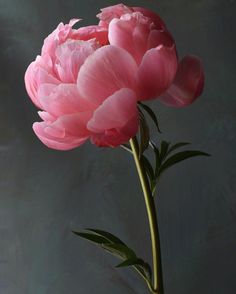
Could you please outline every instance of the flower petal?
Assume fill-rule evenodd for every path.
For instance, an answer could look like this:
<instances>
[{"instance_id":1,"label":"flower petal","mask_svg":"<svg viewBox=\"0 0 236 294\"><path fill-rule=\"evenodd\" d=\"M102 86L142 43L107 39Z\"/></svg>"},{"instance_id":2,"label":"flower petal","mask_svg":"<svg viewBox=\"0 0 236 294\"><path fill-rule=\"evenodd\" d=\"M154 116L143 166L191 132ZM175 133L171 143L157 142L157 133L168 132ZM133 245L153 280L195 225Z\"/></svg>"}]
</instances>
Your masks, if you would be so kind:
<instances>
[{"instance_id":1,"label":"flower petal","mask_svg":"<svg viewBox=\"0 0 236 294\"><path fill-rule=\"evenodd\" d=\"M123 14L132 13L133 11L133 9L123 4L118 4L116 5L115 5L104 8L101 9L101 14L100 12L97 16L100 20L100 21L99 25L104 27L107 28L108 28L109 23L113 20L111 19L117 18L119 19Z\"/></svg>"},{"instance_id":2,"label":"flower petal","mask_svg":"<svg viewBox=\"0 0 236 294\"><path fill-rule=\"evenodd\" d=\"M42 120L48 123L51 123L55 121L56 119L57 118L47 112L43 111L38 111L38 114Z\"/></svg>"},{"instance_id":3,"label":"flower petal","mask_svg":"<svg viewBox=\"0 0 236 294\"><path fill-rule=\"evenodd\" d=\"M145 16L151 19L157 29L165 28L166 27L164 22L160 17L159 15L158 15L154 12L145 8L141 7L133 7L133 9L135 12L139 12L143 14Z\"/></svg>"},{"instance_id":4,"label":"flower petal","mask_svg":"<svg viewBox=\"0 0 236 294\"><path fill-rule=\"evenodd\" d=\"M127 88L123 88L115 93L103 102L98 109L94 112L93 116L89 122L88 121L87 127L90 131L95 133L91 135L92 142L100 146L117 146L128 141L132 137L137 133L138 123L137 96L135 92Z\"/></svg>"},{"instance_id":5,"label":"flower petal","mask_svg":"<svg viewBox=\"0 0 236 294\"><path fill-rule=\"evenodd\" d=\"M35 61L30 64L27 69L24 77L26 89L28 94L35 105L40 108L42 107L39 101L38 91L40 86L44 83L51 84L53 88L53 85L58 85L60 82L57 78L53 76L52 70L48 67L46 69L47 59L45 61L42 57L38 56Z\"/></svg>"},{"instance_id":6,"label":"flower petal","mask_svg":"<svg viewBox=\"0 0 236 294\"><path fill-rule=\"evenodd\" d=\"M146 52L140 65L138 71L139 98L139 100L145 100L157 98L160 95L169 87L173 80L175 76L177 68L177 58L174 44L172 47L165 47L161 45L156 48L151 49Z\"/></svg>"},{"instance_id":7,"label":"flower petal","mask_svg":"<svg viewBox=\"0 0 236 294\"><path fill-rule=\"evenodd\" d=\"M70 20L69 24L66 24L60 23L54 31L44 40L44 44L42 48L42 56L46 54L49 54L53 60L55 56L55 51L57 47L58 46L63 43L68 39L72 38L75 39L80 39L76 36L77 37L72 36L75 34L73 29L72 28L74 25L76 23L80 20L78 19L74 19Z\"/></svg>"},{"instance_id":8,"label":"flower petal","mask_svg":"<svg viewBox=\"0 0 236 294\"><path fill-rule=\"evenodd\" d=\"M90 26L82 27L77 30L77 32L79 35L81 40L87 41L88 40L92 39L96 39L97 43L98 41L100 45L107 45L108 43L108 29L101 26L93 25Z\"/></svg>"},{"instance_id":9,"label":"flower petal","mask_svg":"<svg viewBox=\"0 0 236 294\"><path fill-rule=\"evenodd\" d=\"M76 84L60 84L51 91L49 96L45 95L46 96L41 95L39 100L41 105L43 109L52 115L57 117L66 114L71 114L81 112L86 112L91 110L95 108L89 101L82 98L78 91ZM40 89L40 93L47 92L47 84L43 84Z\"/></svg>"},{"instance_id":10,"label":"flower petal","mask_svg":"<svg viewBox=\"0 0 236 294\"><path fill-rule=\"evenodd\" d=\"M142 14L137 12L138 13L127 14L123 15L120 19L113 19L109 26L109 40L111 45L115 45L128 51L134 58L139 65L147 49L147 45L150 32L150 20L142 15Z\"/></svg>"},{"instance_id":11,"label":"flower petal","mask_svg":"<svg viewBox=\"0 0 236 294\"><path fill-rule=\"evenodd\" d=\"M122 88L129 88L134 89L136 85L135 84L135 74L137 71L137 64L129 53L123 49L113 46L109 45L98 49L91 55L90 55L82 66L78 75L77 83L79 91L84 98L90 101L99 105L108 97L118 90Z\"/></svg>"},{"instance_id":12,"label":"flower petal","mask_svg":"<svg viewBox=\"0 0 236 294\"><path fill-rule=\"evenodd\" d=\"M62 44L63 45L58 46L55 52L56 56L55 65L55 69L61 81L65 83L76 83L79 70L82 65L88 56L92 54L99 46L95 40L86 41L76 40L69 40Z\"/></svg>"},{"instance_id":13,"label":"flower petal","mask_svg":"<svg viewBox=\"0 0 236 294\"><path fill-rule=\"evenodd\" d=\"M198 57L188 55L183 58L180 63L178 69L177 73L172 85L169 88L160 98L160 101L169 106L179 107L183 107L188 105L194 102L198 96L200 96L203 90L204 84L204 72L202 64Z\"/></svg>"},{"instance_id":14,"label":"flower petal","mask_svg":"<svg viewBox=\"0 0 236 294\"><path fill-rule=\"evenodd\" d=\"M86 125L88 121L91 117L92 113L81 113L79 114L75 114L62 116L52 123L48 122L37 122L33 124L33 129L36 134L41 141L47 146L54 149L61 150L67 150L75 148L82 144L88 139L90 132L87 130Z\"/></svg>"}]
</instances>

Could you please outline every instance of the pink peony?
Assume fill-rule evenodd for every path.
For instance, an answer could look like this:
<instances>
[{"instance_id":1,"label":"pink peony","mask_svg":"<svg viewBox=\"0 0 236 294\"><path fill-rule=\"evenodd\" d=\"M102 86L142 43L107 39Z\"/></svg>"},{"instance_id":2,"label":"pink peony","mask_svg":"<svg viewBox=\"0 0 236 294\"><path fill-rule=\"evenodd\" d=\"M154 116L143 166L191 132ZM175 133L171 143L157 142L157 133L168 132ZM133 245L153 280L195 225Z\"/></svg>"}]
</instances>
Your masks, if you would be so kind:
<instances>
[{"instance_id":1,"label":"pink peony","mask_svg":"<svg viewBox=\"0 0 236 294\"><path fill-rule=\"evenodd\" d=\"M75 30L71 27L79 20L72 20L68 25L60 24L45 40L41 55L37 57L35 61L30 64L25 75L25 82L27 91L33 102L42 110L38 112L43 121L34 123L33 128L36 134L43 143L49 147L60 150L66 150L74 148L82 144L89 138L99 146L117 146L127 141L136 134L138 126L137 97L133 90L134 80L133 73L136 69L136 64L125 50L110 46L100 47L107 42L107 31L98 26L85 27ZM94 74L99 78L94 82L99 83L99 79L105 82L99 86L104 88L99 92L95 99L81 95L79 90L88 74L80 81L78 75L90 68L92 63L97 66ZM97 89L91 88L92 93L96 94ZM102 91L107 95L102 95Z\"/></svg>"},{"instance_id":2,"label":"pink peony","mask_svg":"<svg viewBox=\"0 0 236 294\"><path fill-rule=\"evenodd\" d=\"M139 100L147 100L157 98L166 105L177 107L182 107L192 103L202 92L204 84L204 77L203 68L200 60L194 56L186 56L179 63L176 54L175 43L171 35L168 31L162 19L155 13L144 8L136 7L128 7L122 4L112 6L102 9L99 15L100 21L99 25L108 31L108 37L110 44L124 49L130 53L136 61L138 68L136 75L138 89L137 94Z\"/></svg>"},{"instance_id":3,"label":"pink peony","mask_svg":"<svg viewBox=\"0 0 236 294\"><path fill-rule=\"evenodd\" d=\"M27 92L36 106L40 108L39 115L43 121L34 123L33 128L40 140L49 147L60 150L66 150L74 148L82 144L88 139L98 146L108 146L115 147L126 142L137 133L138 125L137 101L157 98L162 102L171 106L180 107L190 104L201 94L204 82L203 68L198 58L191 56L186 56L179 64L174 40L159 16L152 12L143 8L131 8L120 4L103 9L99 15L100 21L98 26L92 26L73 29L73 25L79 20L71 20L68 25L61 24L45 39L41 54L29 66L25 75L25 81Z\"/></svg>"}]
</instances>

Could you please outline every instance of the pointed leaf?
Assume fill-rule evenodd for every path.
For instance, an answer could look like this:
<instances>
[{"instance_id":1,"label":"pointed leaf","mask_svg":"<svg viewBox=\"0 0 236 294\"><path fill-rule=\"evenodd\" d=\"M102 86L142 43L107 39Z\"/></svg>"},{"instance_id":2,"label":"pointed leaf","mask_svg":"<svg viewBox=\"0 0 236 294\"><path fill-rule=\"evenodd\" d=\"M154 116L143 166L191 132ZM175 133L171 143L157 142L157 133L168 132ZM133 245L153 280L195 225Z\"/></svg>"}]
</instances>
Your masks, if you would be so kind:
<instances>
[{"instance_id":1,"label":"pointed leaf","mask_svg":"<svg viewBox=\"0 0 236 294\"><path fill-rule=\"evenodd\" d=\"M130 258L132 259L127 259L116 266L118 268L122 267L126 267L136 265L141 265L143 264L143 260L142 260L138 258L132 258L134 259Z\"/></svg>"},{"instance_id":2,"label":"pointed leaf","mask_svg":"<svg viewBox=\"0 0 236 294\"><path fill-rule=\"evenodd\" d=\"M153 181L155 177L155 176L153 168L151 164L145 155L142 155L141 158L142 163L148 176L151 182L152 181Z\"/></svg>"},{"instance_id":3,"label":"pointed leaf","mask_svg":"<svg viewBox=\"0 0 236 294\"><path fill-rule=\"evenodd\" d=\"M161 144L160 159L162 161L166 158L168 150L170 143L165 141L162 141Z\"/></svg>"},{"instance_id":4,"label":"pointed leaf","mask_svg":"<svg viewBox=\"0 0 236 294\"><path fill-rule=\"evenodd\" d=\"M176 164L177 163L192 157L199 156L210 156L210 155L204 152L198 151L187 150L189 151L185 151L177 153L167 159L164 163L159 170L158 175L159 176L167 169L172 166Z\"/></svg>"},{"instance_id":5,"label":"pointed leaf","mask_svg":"<svg viewBox=\"0 0 236 294\"><path fill-rule=\"evenodd\" d=\"M90 231L106 239L111 243L115 243L124 245L126 244L122 242L119 238L108 232L101 230L88 228L88 229L85 230Z\"/></svg>"},{"instance_id":6,"label":"pointed leaf","mask_svg":"<svg viewBox=\"0 0 236 294\"><path fill-rule=\"evenodd\" d=\"M140 136L140 140L139 153L139 157L141 157L141 156L146 149L148 148L149 144L150 134L148 125L146 120L145 117L140 109L139 108L140 120L139 130Z\"/></svg>"},{"instance_id":7,"label":"pointed leaf","mask_svg":"<svg viewBox=\"0 0 236 294\"><path fill-rule=\"evenodd\" d=\"M168 153L169 154L175 150L181 147L188 145L192 144L191 143L185 142L179 142L181 143L177 143L173 145L169 148Z\"/></svg>"},{"instance_id":8,"label":"pointed leaf","mask_svg":"<svg viewBox=\"0 0 236 294\"><path fill-rule=\"evenodd\" d=\"M121 263L116 266L117 268L124 267L133 266L139 271L141 271L141 274L145 276L146 278L151 279L152 273L152 271L150 265L142 260L143 259L138 258L134 258L132 259L127 259Z\"/></svg>"},{"instance_id":9,"label":"pointed leaf","mask_svg":"<svg viewBox=\"0 0 236 294\"><path fill-rule=\"evenodd\" d=\"M133 250L125 245L121 244L102 244L101 247L110 253L116 256L122 258L120 259L125 259L136 258L136 255Z\"/></svg>"},{"instance_id":10,"label":"pointed leaf","mask_svg":"<svg viewBox=\"0 0 236 294\"><path fill-rule=\"evenodd\" d=\"M87 239L87 240L100 245L105 243L105 244L110 242L105 238L101 236L93 234L80 232L73 231L71 231L75 234L85 239Z\"/></svg>"},{"instance_id":11,"label":"pointed leaf","mask_svg":"<svg viewBox=\"0 0 236 294\"><path fill-rule=\"evenodd\" d=\"M139 105L147 112L157 128L158 132L161 133L161 130L160 130L158 121L156 116L152 109L148 106L140 102L139 101Z\"/></svg>"}]
</instances>

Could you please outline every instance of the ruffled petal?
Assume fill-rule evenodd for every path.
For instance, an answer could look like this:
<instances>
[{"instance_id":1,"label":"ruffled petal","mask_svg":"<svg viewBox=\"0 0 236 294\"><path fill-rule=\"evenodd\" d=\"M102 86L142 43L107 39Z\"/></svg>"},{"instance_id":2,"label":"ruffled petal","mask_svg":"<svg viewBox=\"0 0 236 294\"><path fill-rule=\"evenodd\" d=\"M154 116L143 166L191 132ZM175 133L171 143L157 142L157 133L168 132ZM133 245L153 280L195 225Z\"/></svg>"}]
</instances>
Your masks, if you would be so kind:
<instances>
[{"instance_id":1,"label":"ruffled petal","mask_svg":"<svg viewBox=\"0 0 236 294\"><path fill-rule=\"evenodd\" d=\"M139 100L145 100L157 98L159 96L165 91L166 91L172 82L175 76L177 68L177 57L176 53L175 46L169 47L165 47L161 45L156 48L148 50L144 56L138 70Z\"/></svg>"},{"instance_id":2,"label":"ruffled petal","mask_svg":"<svg viewBox=\"0 0 236 294\"><path fill-rule=\"evenodd\" d=\"M118 91L104 101L102 105L94 112L93 116L89 122L88 121L87 128L93 133L91 136L92 142L99 146L117 146L128 141L132 137L137 133L138 123L137 97L135 92L129 89L124 88Z\"/></svg>"},{"instance_id":3,"label":"ruffled petal","mask_svg":"<svg viewBox=\"0 0 236 294\"><path fill-rule=\"evenodd\" d=\"M47 62L47 60L45 61L42 57L38 56L36 60L30 64L26 71L24 79L27 92L33 102L37 107L42 108L41 103L40 105L38 91L41 85L45 83L53 85L57 85L61 82L53 75L53 73L51 69L48 65L48 69L46 66Z\"/></svg>"},{"instance_id":4,"label":"ruffled petal","mask_svg":"<svg viewBox=\"0 0 236 294\"><path fill-rule=\"evenodd\" d=\"M108 97L118 90L122 88L129 88L133 89L136 87L135 80L135 74L137 71L137 64L129 53L123 49L113 46L109 45L98 49L91 55L90 55L82 66L78 75L77 83L79 91L84 98L87 99L93 103L99 105Z\"/></svg>"},{"instance_id":5,"label":"ruffled petal","mask_svg":"<svg viewBox=\"0 0 236 294\"><path fill-rule=\"evenodd\" d=\"M59 150L69 150L77 147L84 143L88 138L90 133L86 127L88 121L91 117L92 113L81 113L79 114L75 114L62 116L52 123L46 122L37 122L33 124L33 129L35 133L38 137L47 147Z\"/></svg>"},{"instance_id":6,"label":"ruffled petal","mask_svg":"<svg viewBox=\"0 0 236 294\"><path fill-rule=\"evenodd\" d=\"M178 69L177 73L172 85L169 88L160 98L160 101L169 106L178 107L183 107L188 105L194 102L198 96L200 96L203 90L204 84L204 72L202 64L199 58L194 56L189 56L184 57L180 63Z\"/></svg>"},{"instance_id":7,"label":"ruffled petal","mask_svg":"<svg viewBox=\"0 0 236 294\"><path fill-rule=\"evenodd\" d=\"M107 45L108 43L108 29L101 26L96 25L92 25L90 26L82 27L77 30L77 33L80 37L80 39L86 41L92 39L96 39L97 42L101 45Z\"/></svg>"},{"instance_id":8,"label":"ruffled petal","mask_svg":"<svg viewBox=\"0 0 236 294\"><path fill-rule=\"evenodd\" d=\"M94 40L87 41L75 40L68 40L60 46L58 46L55 52L56 58L54 67L56 72L57 72L60 79L63 83L76 83L79 70L82 65L85 61L87 57L93 53L99 47L98 43Z\"/></svg>"},{"instance_id":9,"label":"ruffled petal","mask_svg":"<svg viewBox=\"0 0 236 294\"><path fill-rule=\"evenodd\" d=\"M82 98L78 91L76 84L60 84L51 91L49 96L45 95L44 97L42 94L39 101L43 109L52 115L56 117L66 114L71 114L81 112L85 112L93 110L96 106L92 104L89 101ZM41 93L47 93L47 84L43 84L40 89Z\"/></svg>"},{"instance_id":10,"label":"ruffled petal","mask_svg":"<svg viewBox=\"0 0 236 294\"><path fill-rule=\"evenodd\" d=\"M110 22L115 18L119 19L123 14L132 13L133 11L133 9L123 4L118 4L116 5L115 5L104 8L101 9L101 14L100 12L97 16L100 20L100 21L99 25L104 27L107 28L108 28Z\"/></svg>"},{"instance_id":11,"label":"ruffled petal","mask_svg":"<svg viewBox=\"0 0 236 294\"><path fill-rule=\"evenodd\" d=\"M55 55L55 51L57 47L58 46L63 43L68 39L72 38L75 39L74 35L74 31L76 31L71 28L80 20L78 19L74 19L70 20L69 24L66 24L60 23L54 31L44 40L44 44L41 51L42 55L49 54L54 61Z\"/></svg>"},{"instance_id":12,"label":"ruffled petal","mask_svg":"<svg viewBox=\"0 0 236 294\"><path fill-rule=\"evenodd\" d=\"M141 7L133 7L133 9L135 12L139 12L143 14L145 16L151 19L152 23L153 22L155 26L155 28L159 29L164 28L166 27L164 22L160 17L159 15L158 15L154 12L145 8Z\"/></svg>"}]
</instances>

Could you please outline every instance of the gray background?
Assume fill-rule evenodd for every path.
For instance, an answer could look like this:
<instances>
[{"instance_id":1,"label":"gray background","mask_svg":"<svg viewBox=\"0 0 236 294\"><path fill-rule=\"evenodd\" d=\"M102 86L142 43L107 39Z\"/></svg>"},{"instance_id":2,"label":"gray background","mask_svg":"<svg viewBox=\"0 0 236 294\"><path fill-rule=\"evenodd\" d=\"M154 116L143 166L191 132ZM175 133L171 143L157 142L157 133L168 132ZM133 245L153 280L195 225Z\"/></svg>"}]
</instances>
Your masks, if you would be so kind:
<instances>
[{"instance_id":1,"label":"gray background","mask_svg":"<svg viewBox=\"0 0 236 294\"><path fill-rule=\"evenodd\" d=\"M25 294L148 293L144 284L130 269L118 270L113 268L117 261L92 245L74 236L69 230L90 227L108 230L116 234L136 250L142 256L151 262L149 235L145 209L133 162L129 154L120 149L99 149L89 144L67 153L49 150L38 141L31 128L32 123L38 120L36 109L28 98L24 88L23 77L26 67L40 51L43 40L61 20L65 22L74 17L85 18L83 24L96 23L95 15L99 8L120 2L100 0L75 1L67 0L0 0L0 95L1 99L0 136L1 175L0 180L0 294ZM150 7L159 13L167 23L176 40L180 55L194 53L203 59L206 72L206 85L204 94L196 103L187 108L178 110L165 107L155 101L151 103L158 114L163 132L162 138L173 141L191 141L195 148L210 152L213 157L189 160L170 170L162 180L159 187L158 208L162 247L166 294L236 294L236 197L235 192L236 100L236 59L235 54L236 2L232 0L202 0L140 1L125 1L126 4ZM154 139L159 139L155 132Z\"/></svg>"}]
</instances>

